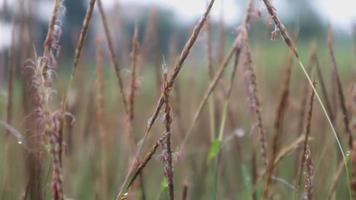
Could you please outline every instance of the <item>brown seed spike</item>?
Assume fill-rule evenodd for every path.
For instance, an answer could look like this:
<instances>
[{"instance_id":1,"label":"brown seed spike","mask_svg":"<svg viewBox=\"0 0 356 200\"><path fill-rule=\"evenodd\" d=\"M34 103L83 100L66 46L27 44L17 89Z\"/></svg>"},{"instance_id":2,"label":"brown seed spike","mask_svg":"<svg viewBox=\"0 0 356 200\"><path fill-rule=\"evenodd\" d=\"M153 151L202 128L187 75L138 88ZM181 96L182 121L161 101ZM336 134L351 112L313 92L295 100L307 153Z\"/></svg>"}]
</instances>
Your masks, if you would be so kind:
<instances>
[{"instance_id":1,"label":"brown seed spike","mask_svg":"<svg viewBox=\"0 0 356 200\"><path fill-rule=\"evenodd\" d=\"M336 61L334 49L334 39L331 25L329 25L328 30L328 42L329 54L331 61L333 69L333 74L335 78L339 100L340 105L343 116L343 120L346 132L348 134L349 140L349 146L351 150L352 148L352 142L353 140L352 135L349 124L350 120L347 111L346 105L345 98L341 81L338 71L337 63Z\"/></svg>"}]
</instances>

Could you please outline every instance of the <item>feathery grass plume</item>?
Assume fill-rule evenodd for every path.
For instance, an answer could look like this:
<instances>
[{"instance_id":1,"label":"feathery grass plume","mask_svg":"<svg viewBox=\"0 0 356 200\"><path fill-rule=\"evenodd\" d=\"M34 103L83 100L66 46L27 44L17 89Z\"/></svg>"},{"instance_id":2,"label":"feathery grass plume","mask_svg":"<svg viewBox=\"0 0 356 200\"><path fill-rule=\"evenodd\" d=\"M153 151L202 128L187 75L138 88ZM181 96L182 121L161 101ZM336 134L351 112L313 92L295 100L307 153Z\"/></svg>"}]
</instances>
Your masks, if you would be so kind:
<instances>
[{"instance_id":1,"label":"feathery grass plume","mask_svg":"<svg viewBox=\"0 0 356 200\"><path fill-rule=\"evenodd\" d=\"M313 198L313 186L314 173L313 169L314 167L311 156L311 151L309 146L307 143L307 148L304 155L303 154L304 160L303 166L304 164L305 166L305 170L304 175L305 173L304 184L304 190L303 199L306 200L312 200Z\"/></svg>"},{"instance_id":2,"label":"feathery grass plume","mask_svg":"<svg viewBox=\"0 0 356 200\"><path fill-rule=\"evenodd\" d=\"M308 150L309 146L308 142L309 140L311 125L312 116L313 110L313 105L315 93L312 89L310 96L309 94L308 108L306 117L305 121L306 123L304 127L303 134L304 135L305 135L304 141L302 155L301 153L302 157L300 164L299 177L298 181L298 185L300 185L303 171L303 166L305 165L307 152L306 151Z\"/></svg>"},{"instance_id":3,"label":"feathery grass plume","mask_svg":"<svg viewBox=\"0 0 356 200\"><path fill-rule=\"evenodd\" d=\"M120 69L116 54L115 53L113 43L111 37L106 15L102 4L102 0L98 0L98 7L101 18L102 23L104 28L104 31L107 43L112 64L114 68L115 74L116 75L122 100L124 107L125 112L128 113L128 108L126 96L125 94L123 80L120 73L121 67Z\"/></svg>"},{"instance_id":4,"label":"feathery grass plume","mask_svg":"<svg viewBox=\"0 0 356 200\"><path fill-rule=\"evenodd\" d=\"M328 41L329 57L330 55L331 62L333 69L333 74L335 77L337 89L339 100L340 105L343 116L343 120L345 128L346 133L348 134L349 139L349 143L350 150L352 147L352 142L353 140L352 135L349 124L350 120L349 119L345 102L345 98L342 85L338 71L337 66L334 49L334 38L331 25L329 23L328 30Z\"/></svg>"},{"instance_id":5,"label":"feathery grass plume","mask_svg":"<svg viewBox=\"0 0 356 200\"><path fill-rule=\"evenodd\" d=\"M190 126L181 145L180 144L180 148L179 152L182 153L182 151L189 137L193 131L193 129L201 113L203 108L208 100L211 94L216 87L219 81L223 75L224 71L228 65L233 56L236 54L236 57L239 57L240 52L241 54L242 49L247 41L248 35L248 28L253 10L253 5L252 1L248 1L248 4L246 14L243 22L241 26L238 27L239 34L236 37L230 49L227 54L227 55L221 63L219 67L216 71L213 78L210 82L207 89L206 89L202 99L200 102L198 107L195 113Z\"/></svg>"},{"instance_id":6,"label":"feathery grass plume","mask_svg":"<svg viewBox=\"0 0 356 200\"><path fill-rule=\"evenodd\" d=\"M28 186L26 194L30 199L44 200L43 179L45 176L44 170L43 155L40 151L43 143L41 136L37 131L37 123L33 123L34 120L25 120L25 127L28 132L26 135L26 138L28 142L29 149L33 149L33 151L26 151L25 153L26 161L25 165L27 170L26 170L28 178ZM28 96L32 97L33 90L31 86L32 82L32 72L24 72L25 76L24 87L25 85L23 92ZM23 98L24 102L23 100L23 108L26 113L32 113L32 107L36 106L32 103L36 99L30 98Z\"/></svg>"},{"instance_id":7,"label":"feathery grass plume","mask_svg":"<svg viewBox=\"0 0 356 200\"><path fill-rule=\"evenodd\" d=\"M13 94L14 86L15 66L15 58L16 54L15 41L16 37L15 30L16 24L13 24L12 36L10 49L8 53L8 88L7 92L6 119L6 123L10 125L12 124L13 112ZM6 129L6 135L10 134L9 133L8 129L7 131Z\"/></svg>"},{"instance_id":8,"label":"feathery grass plume","mask_svg":"<svg viewBox=\"0 0 356 200\"><path fill-rule=\"evenodd\" d=\"M108 199L108 185L107 163L107 156L105 151L106 147L105 137L106 133L104 122L104 91L105 85L104 85L103 62L103 51L101 47L101 42L99 38L97 38L96 47L96 103L96 119L98 128L99 136L99 141L101 153L100 164L100 184L102 188L103 199Z\"/></svg>"},{"instance_id":9,"label":"feathery grass plume","mask_svg":"<svg viewBox=\"0 0 356 200\"><path fill-rule=\"evenodd\" d=\"M169 88L165 86L167 83L168 67L164 61L163 62L162 66L163 74L163 83L164 81L163 89L162 93L164 94L165 107L164 110L165 124L166 140L163 146L164 146L163 152L162 155L162 159L164 163L164 168L165 176L167 177L168 181L168 188L169 192L170 200L174 200L174 183L173 178L174 174L173 170L172 150L171 145L171 128L172 120L170 103L169 96Z\"/></svg>"},{"instance_id":10,"label":"feathery grass plume","mask_svg":"<svg viewBox=\"0 0 356 200\"><path fill-rule=\"evenodd\" d=\"M215 0L210 0L207 8L200 20L193 29L193 30L188 40L184 46L174 66L173 71L167 80L167 84L165 85L169 91L172 88L178 75L182 68L184 62L189 54L192 47L197 39L200 32L210 12ZM141 145L139 146L133 161L130 167L123 183L120 190L116 195L116 199L120 199L123 194L123 189L125 188L130 176L131 175L138 160L143 147L152 127L155 122L164 103L164 98L162 93L153 112L152 116L148 122L142 141Z\"/></svg>"},{"instance_id":11,"label":"feathery grass plume","mask_svg":"<svg viewBox=\"0 0 356 200\"><path fill-rule=\"evenodd\" d=\"M267 170L263 195L265 199L267 199L269 194L271 179L274 169L274 161L276 157L280 147L280 143L282 139L283 128L283 124L285 113L288 107L289 99L289 95L290 79L292 70L293 62L293 58L291 54L289 54L286 66L283 70L283 79L281 84L282 90L281 88L281 93L277 109L277 112L274 124L274 129L275 133L272 140L272 150L269 161Z\"/></svg>"},{"instance_id":12,"label":"feathery grass plume","mask_svg":"<svg viewBox=\"0 0 356 200\"><path fill-rule=\"evenodd\" d=\"M19 40L20 39L19 43L20 43L22 47L20 50L20 58L22 64L26 59L31 57L33 54L33 48L32 44L34 44L33 30L35 26L33 22L29 16L33 16L33 5L32 7L33 2L31 1L27 1L27 6L22 6L21 9L23 25L20 28L19 32L21 33L20 36ZM22 92L21 90L22 96L22 109L24 113L30 113L32 109L33 108L30 108L31 103L29 98L25 98L30 95L29 93L31 89L29 88L30 74L25 72L22 72L21 85L22 83ZM31 189L33 184L29 184Z\"/></svg>"},{"instance_id":13,"label":"feathery grass plume","mask_svg":"<svg viewBox=\"0 0 356 200\"><path fill-rule=\"evenodd\" d=\"M294 43L291 39L287 31L287 30L278 17L277 14L276 10L270 1L271 0L262 0L265 5L268 11L276 26L281 33L281 35L288 48L292 51L297 60L300 67L308 81L310 86L313 90L318 101L330 127L339 149L342 156L345 164L345 168L348 180L350 176L349 173L347 166L347 160L342 146L335 128L332 122L323 102L319 94L314 85L312 80L305 67L298 53L298 51ZM351 192L349 188L349 192L351 196Z\"/></svg>"},{"instance_id":14,"label":"feathery grass plume","mask_svg":"<svg viewBox=\"0 0 356 200\"><path fill-rule=\"evenodd\" d=\"M61 112L52 110L51 105L51 101L54 91L52 87L53 76L57 67L57 56L59 52L59 42L61 34L62 22L64 16L65 8L63 4L63 0L56 0L54 6L52 13L52 17L49 23L49 26L44 46L43 56L35 56L35 61L28 60L24 67L32 70L32 80L33 96L35 107L33 115L36 118L38 137L43 139L46 138L50 145L50 152L52 159L52 182L51 184L53 200L63 200L63 180L61 158L61 148L60 123L63 116Z\"/></svg>"}]
</instances>

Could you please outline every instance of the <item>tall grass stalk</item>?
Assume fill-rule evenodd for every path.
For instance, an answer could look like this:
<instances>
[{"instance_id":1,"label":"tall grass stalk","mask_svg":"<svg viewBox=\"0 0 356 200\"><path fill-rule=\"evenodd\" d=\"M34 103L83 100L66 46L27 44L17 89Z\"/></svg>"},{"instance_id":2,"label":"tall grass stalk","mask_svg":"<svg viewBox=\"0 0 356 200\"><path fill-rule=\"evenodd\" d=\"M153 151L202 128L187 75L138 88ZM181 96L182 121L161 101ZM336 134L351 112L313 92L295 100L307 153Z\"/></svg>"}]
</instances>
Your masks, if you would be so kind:
<instances>
[{"instance_id":1,"label":"tall grass stalk","mask_svg":"<svg viewBox=\"0 0 356 200\"><path fill-rule=\"evenodd\" d=\"M304 128L303 135L305 135L303 146L303 150L301 155L302 157L300 164L299 177L298 182L298 186L299 186L302 180L303 172L304 171L303 168L305 164L306 154L307 151L309 147L309 141L311 125L313 109L313 105L315 93L312 90L310 96L308 103L308 109L306 119L306 123Z\"/></svg>"},{"instance_id":2,"label":"tall grass stalk","mask_svg":"<svg viewBox=\"0 0 356 200\"><path fill-rule=\"evenodd\" d=\"M102 4L102 0L98 0L98 7L104 29L106 40L109 50L109 52L112 64L113 65L115 74L117 78L119 89L120 94L122 99L122 104L123 102L125 112L128 113L128 106L127 99L125 94L123 80L121 74L121 69L118 62L117 57L115 53L111 35L106 16L105 11Z\"/></svg>"},{"instance_id":3,"label":"tall grass stalk","mask_svg":"<svg viewBox=\"0 0 356 200\"><path fill-rule=\"evenodd\" d=\"M272 141L272 150L269 161L268 166L266 173L266 177L265 182L263 194L264 198L268 198L269 190L270 190L270 186L274 169L274 161L276 157L280 147L280 143L282 140L283 126L284 118L287 108L288 108L290 80L292 69L293 64L292 61L293 56L290 54L288 56L287 64L284 70L283 79L281 85L282 89L280 98L277 109L277 112L274 124L274 130L275 132Z\"/></svg>"},{"instance_id":4,"label":"tall grass stalk","mask_svg":"<svg viewBox=\"0 0 356 200\"><path fill-rule=\"evenodd\" d=\"M168 181L168 187L170 200L174 200L174 186L173 175L174 177L173 170L172 150L171 143L172 143L171 138L171 126L172 122L171 109L170 102L169 91L166 86L167 82L168 67L164 62L163 64L163 73L164 91L162 91L164 95L165 107L164 109L165 125L166 141L164 145L163 159L164 163L164 171Z\"/></svg>"},{"instance_id":5,"label":"tall grass stalk","mask_svg":"<svg viewBox=\"0 0 356 200\"><path fill-rule=\"evenodd\" d=\"M103 196L101 197L105 200L109 199L108 198L108 184L107 163L107 157L106 153L107 146L105 138L106 137L106 132L104 122L104 91L105 87L104 83L103 64L103 51L101 47L101 42L98 37L96 45L96 93L95 91L96 97L96 117L99 135L99 148L101 152L100 157L100 183L102 191Z\"/></svg>"},{"instance_id":6,"label":"tall grass stalk","mask_svg":"<svg viewBox=\"0 0 356 200\"><path fill-rule=\"evenodd\" d=\"M56 0L54 6L51 19L48 26L48 30L44 45L43 55L39 56L35 55L35 60L27 60L24 68L32 70L32 78L33 100L35 109L32 113L36 120L36 136L43 142L48 141L50 146L49 152L50 152L52 163L52 180L51 182L52 196L54 200L64 200L63 189L63 180L61 156L61 148L62 142L61 137L60 126L63 116L60 111L52 109L52 103L51 99L53 95L54 89L52 88L53 78L55 71L58 66L57 59L61 28L62 21L64 16L65 8L62 0Z\"/></svg>"},{"instance_id":7,"label":"tall grass stalk","mask_svg":"<svg viewBox=\"0 0 356 200\"><path fill-rule=\"evenodd\" d=\"M220 163L222 159L220 153L221 144L223 140L225 128L226 119L228 111L230 99L232 92L234 84L237 68L239 64L240 58L241 48L236 48L234 52L235 54L235 58L232 70L228 84L228 87L224 95L224 99L223 108L221 116L220 126L217 138L216 139L214 135L214 140L213 140L210 148L208 157L208 161L214 158L215 162L213 168L213 183L212 194L211 196L213 200L217 199L218 174ZM253 1L249 0L248 3L244 20L240 28L241 30L239 37L241 46L247 45L244 43L247 43L248 27L251 17L253 10ZM224 69L223 67L219 69Z\"/></svg>"},{"instance_id":8,"label":"tall grass stalk","mask_svg":"<svg viewBox=\"0 0 356 200\"><path fill-rule=\"evenodd\" d=\"M10 49L8 53L8 79L7 92L6 111L6 123L10 125L12 124L13 118L13 92L14 88L15 66L16 47L15 46L16 34L15 28L16 30L16 24L13 24L12 36ZM6 135L10 134L8 130L6 130Z\"/></svg>"},{"instance_id":9,"label":"tall grass stalk","mask_svg":"<svg viewBox=\"0 0 356 200\"><path fill-rule=\"evenodd\" d=\"M64 95L62 103L64 108L64 113L66 110L66 106L67 100L69 93L69 91L71 88L78 69L77 70L78 66L79 63L82 50L87 34L89 26L90 21L92 16L94 7L96 0L90 0L89 4L87 8L86 13L83 20L82 26L78 40L76 45L74 58L72 66L72 70L67 87L66 91Z\"/></svg>"},{"instance_id":10,"label":"tall grass stalk","mask_svg":"<svg viewBox=\"0 0 356 200\"><path fill-rule=\"evenodd\" d=\"M207 8L202 17L193 30L188 40L184 46L172 70L173 70L171 74L167 79L167 83L165 87L169 90L172 88L178 75L182 68L184 62L189 54L191 49L195 42L206 20L215 1L216 0L211 0L209 3ZM137 163L143 147L152 127L155 122L162 107L164 103L164 98L163 94L161 94L157 104L153 112L152 116L148 122L141 144L138 148L135 155L134 160L129 168L128 172L123 183L120 188L119 192L117 194L115 199L118 200L121 198L124 193L124 189L127 189L127 184L136 164Z\"/></svg>"},{"instance_id":11,"label":"tall grass stalk","mask_svg":"<svg viewBox=\"0 0 356 200\"><path fill-rule=\"evenodd\" d=\"M240 34L236 37L234 42L223 62L221 63L219 67L215 73L214 77L210 83L209 83L208 87L205 91L202 100L201 100L197 109L193 117L192 121L180 147L180 153L183 150L186 143L192 133L194 128L201 113L211 94L216 87L224 72L235 52L239 49L240 52L242 47L242 36L247 34L245 33L242 34ZM246 32L246 30L242 30L241 32Z\"/></svg>"},{"instance_id":12,"label":"tall grass stalk","mask_svg":"<svg viewBox=\"0 0 356 200\"><path fill-rule=\"evenodd\" d=\"M214 75L213 58L212 51L212 38L210 17L209 16L206 22L206 36L207 59L208 65L209 81L211 81L213 79ZM210 130L210 134L211 142L215 136L215 129L216 131L215 125L216 121L215 120L215 111L214 96L212 97L210 97L208 101L209 107L209 112Z\"/></svg>"}]
</instances>

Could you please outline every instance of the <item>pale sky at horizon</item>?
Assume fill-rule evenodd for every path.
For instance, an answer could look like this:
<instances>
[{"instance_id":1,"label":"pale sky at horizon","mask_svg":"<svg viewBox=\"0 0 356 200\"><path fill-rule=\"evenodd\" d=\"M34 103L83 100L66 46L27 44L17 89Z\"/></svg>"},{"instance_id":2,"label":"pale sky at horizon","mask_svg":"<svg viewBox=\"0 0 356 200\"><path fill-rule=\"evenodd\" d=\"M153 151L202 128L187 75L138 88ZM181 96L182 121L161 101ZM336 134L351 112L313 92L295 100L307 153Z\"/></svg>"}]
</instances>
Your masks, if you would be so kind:
<instances>
[{"instance_id":1,"label":"pale sky at horizon","mask_svg":"<svg viewBox=\"0 0 356 200\"><path fill-rule=\"evenodd\" d=\"M208 0L102 0L105 6L109 6L119 2L123 6L128 4L147 5L157 5L171 10L183 21L190 21L195 19L201 15L205 8ZM356 0L314 0L312 3L315 8L325 20L329 20L339 28L348 29L353 21L356 21ZM212 18L218 19L222 10L224 19L227 23L232 24L237 21L241 14L241 9L246 5L239 5L236 0L216 0L212 10ZM279 11L279 13L288 12L286 0L273 0L273 2ZM9 4L17 2L19 0L0 0L0 8L2 7L5 1ZM257 7L264 7L261 5L261 0L256 0Z\"/></svg>"},{"instance_id":2,"label":"pale sky at horizon","mask_svg":"<svg viewBox=\"0 0 356 200\"><path fill-rule=\"evenodd\" d=\"M353 21L356 21L356 0L315 0L312 3L315 8L321 15L324 20L329 21L335 26L344 30L349 31ZM179 16L184 20L188 21L195 18L200 16L204 10L208 0L103 0L104 3L108 5L118 2L123 5L128 4L134 4L146 5L153 4L165 7L171 9ZM237 21L241 14L241 8L246 5L238 5L235 0L217 0L212 10L212 14L213 18L218 18L222 9L224 13L224 18L226 22L232 24ZM276 7L278 9L283 13L283 9L286 5L285 0L273 0ZM261 6L261 2L256 1L257 6Z\"/></svg>"},{"instance_id":3,"label":"pale sky at horizon","mask_svg":"<svg viewBox=\"0 0 356 200\"><path fill-rule=\"evenodd\" d=\"M345 31L350 35L352 22L356 22L356 0L314 0L312 4L325 21L330 21L334 27ZM102 0L105 6L109 7L118 2L123 6L130 4L145 5L154 5L163 7L172 10L175 16L184 22L189 22L201 16L205 9L207 4L207 0ZM231 25L235 25L242 13L242 10L245 5L239 5L236 0L216 0L211 13L213 19L217 20L223 11L223 17L225 22ZM285 14L289 10L287 7L288 5L285 0L272 0L280 14ZM2 30L0 33L0 38L7 38L11 32L11 26L5 25L0 18L0 26ZM19 1L17 0L0 0L0 9L3 5L4 1L6 1L10 4ZM4 39L0 39L0 49L9 44L4 44ZM43 8L40 10L51 10L47 8L50 4L40 6ZM39 12L38 14L45 17L48 14L45 12ZM258 1L256 1L257 7L265 7Z\"/></svg>"}]
</instances>

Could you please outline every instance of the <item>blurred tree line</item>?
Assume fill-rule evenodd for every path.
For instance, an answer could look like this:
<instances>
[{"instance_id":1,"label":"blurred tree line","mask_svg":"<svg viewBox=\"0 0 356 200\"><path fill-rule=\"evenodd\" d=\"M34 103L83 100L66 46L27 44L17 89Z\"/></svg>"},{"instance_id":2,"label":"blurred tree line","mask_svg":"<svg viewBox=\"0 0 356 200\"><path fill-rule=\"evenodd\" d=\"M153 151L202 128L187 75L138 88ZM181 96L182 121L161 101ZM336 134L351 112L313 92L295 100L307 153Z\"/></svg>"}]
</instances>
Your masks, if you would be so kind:
<instances>
[{"instance_id":1,"label":"blurred tree line","mask_svg":"<svg viewBox=\"0 0 356 200\"><path fill-rule=\"evenodd\" d=\"M139 26L141 41L144 42L150 22L149 21L152 17L150 13L152 9L156 9L156 31L155 33L158 39L157 45L162 52L168 52L171 39L175 38L179 48L189 33L193 24L185 24L180 22L172 13L172 11L161 8L136 7L132 5L130 8L120 9L117 6L106 10L107 12L119 14L121 21L120 30L111 30L113 36L119 32L123 35L131 36L132 34L135 21ZM293 31L298 32L299 40L307 40L316 37L324 36L325 28L320 17L315 11L310 0L286 0L282 17L288 28ZM62 37L61 36L62 53L65 57L73 55L76 41L81 27L87 4L87 0L65 0L66 12ZM31 23L36 25L34 37L35 41L43 41L46 31L48 22L37 17L33 17L34 22ZM264 34L274 27L261 26L265 21L260 19L252 30L251 37L256 37L260 34ZM4 5L0 13L1 19L6 21L11 22L11 15L18 10L14 9L4 9ZM225 27L226 38L234 36L230 33L237 27ZM31 0L32 8L36 8L36 4L42 4L48 0ZM91 23L96 22L96 27L101 27L100 17L96 17ZM88 38L95 36L93 25L90 30ZM242 5L246 4L244 0L236 0L237 4ZM129 44L130 37L125 37L125 44ZM218 27L217 22L213 22L212 26ZM132 10L138 11L132 16ZM218 34L216 27L213 34ZM88 40L94 44L94 40ZM234 24L238 25L239 21ZM32 14L37 14L33 12Z\"/></svg>"}]
</instances>

